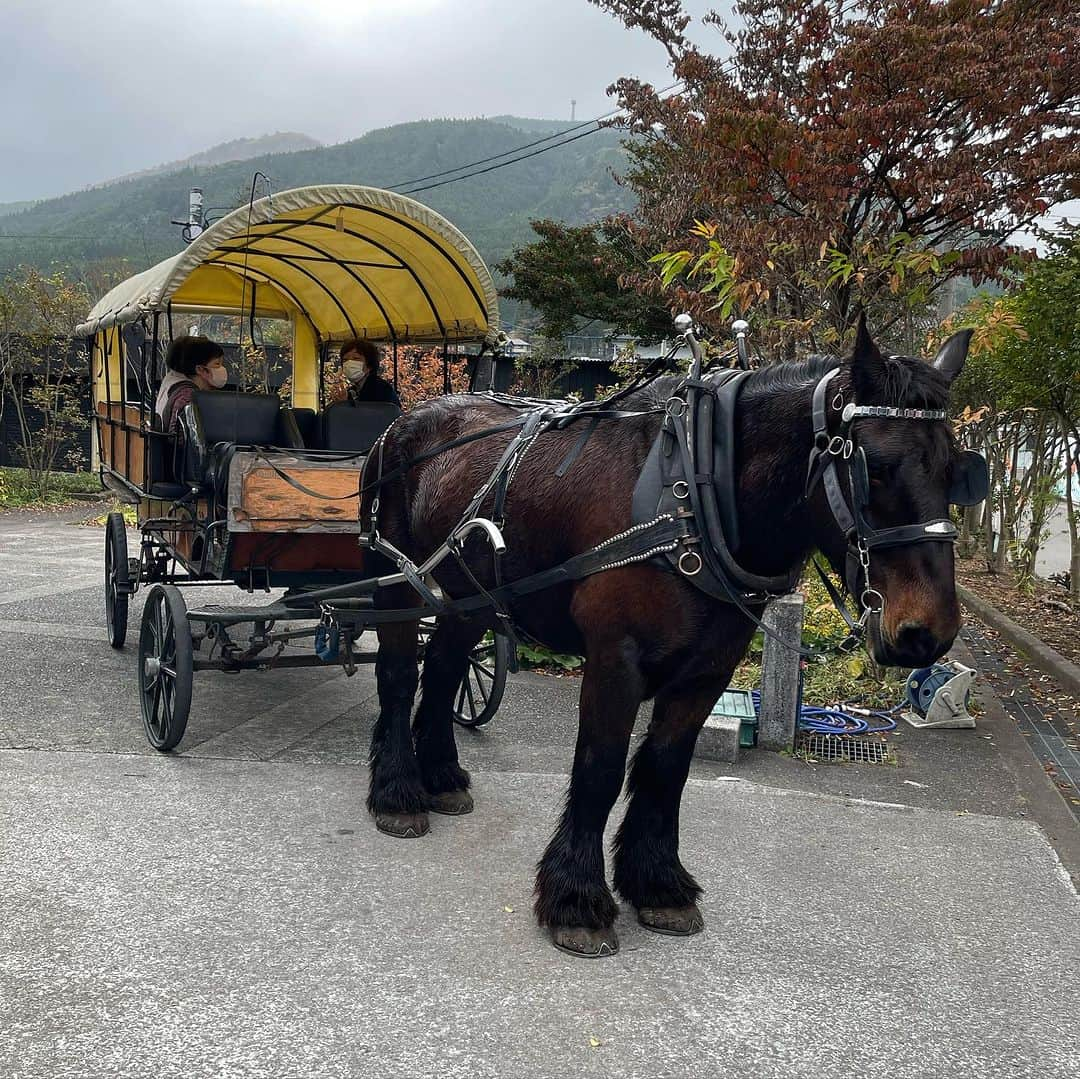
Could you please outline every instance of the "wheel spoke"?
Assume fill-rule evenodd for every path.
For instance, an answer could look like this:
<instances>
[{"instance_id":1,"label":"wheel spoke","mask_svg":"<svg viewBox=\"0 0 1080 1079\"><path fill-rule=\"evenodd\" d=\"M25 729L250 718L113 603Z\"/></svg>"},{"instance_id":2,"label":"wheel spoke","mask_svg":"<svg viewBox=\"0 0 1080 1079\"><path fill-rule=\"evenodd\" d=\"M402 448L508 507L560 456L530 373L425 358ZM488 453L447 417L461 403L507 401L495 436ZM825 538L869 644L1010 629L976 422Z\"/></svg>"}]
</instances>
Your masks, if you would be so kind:
<instances>
[{"instance_id":1,"label":"wheel spoke","mask_svg":"<svg viewBox=\"0 0 1080 1079\"><path fill-rule=\"evenodd\" d=\"M476 689L483 703L483 706L486 707L489 699L489 692L485 688L482 682L479 679L475 679L475 685Z\"/></svg>"},{"instance_id":2,"label":"wheel spoke","mask_svg":"<svg viewBox=\"0 0 1080 1079\"><path fill-rule=\"evenodd\" d=\"M173 702L173 696L175 688L175 684L169 680L162 680L162 738L167 737L168 733L172 726Z\"/></svg>"},{"instance_id":3,"label":"wheel spoke","mask_svg":"<svg viewBox=\"0 0 1080 1079\"><path fill-rule=\"evenodd\" d=\"M469 677L467 674L463 683L466 690L469 702L471 716L475 718L478 712Z\"/></svg>"},{"instance_id":4,"label":"wheel spoke","mask_svg":"<svg viewBox=\"0 0 1080 1079\"><path fill-rule=\"evenodd\" d=\"M488 677L493 685L494 681L494 674L487 669L479 665L474 664L473 669L477 687L484 696L485 703L491 692L485 688L481 675Z\"/></svg>"},{"instance_id":5,"label":"wheel spoke","mask_svg":"<svg viewBox=\"0 0 1080 1079\"><path fill-rule=\"evenodd\" d=\"M163 736L161 729L161 701L162 689L160 680L156 680L153 687L150 711L150 725L155 736L160 740Z\"/></svg>"}]
</instances>

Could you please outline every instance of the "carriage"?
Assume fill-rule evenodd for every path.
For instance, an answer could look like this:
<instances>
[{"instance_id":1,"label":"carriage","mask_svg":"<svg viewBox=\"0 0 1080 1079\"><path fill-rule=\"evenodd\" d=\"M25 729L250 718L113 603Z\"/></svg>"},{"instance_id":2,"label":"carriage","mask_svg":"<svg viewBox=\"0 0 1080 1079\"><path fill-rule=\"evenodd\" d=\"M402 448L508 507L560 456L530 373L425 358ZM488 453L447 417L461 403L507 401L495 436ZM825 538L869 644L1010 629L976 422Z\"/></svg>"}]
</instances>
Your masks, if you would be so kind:
<instances>
[{"instance_id":1,"label":"carriage","mask_svg":"<svg viewBox=\"0 0 1080 1079\"><path fill-rule=\"evenodd\" d=\"M480 352L469 361L472 388L484 381L499 334L497 293L488 270L468 239L443 217L409 198L368 187L336 185L299 188L256 199L210 225L180 253L116 286L95 305L78 331L89 343L97 455L103 482L138 514L139 549L130 554L124 515L111 512L106 521L104 582L106 626L110 645L121 649L126 639L130 596L148 587L138 638L138 684L143 722L150 744L163 752L178 746L187 726L194 672L341 665L349 675L376 656L362 647L361 634L394 613L376 611L366 565L369 554L359 518L361 478L366 457L399 412L392 403L332 401L330 351L345 339L366 338L381 344L396 384L405 372L405 348L416 344L441 352L443 391L450 390L450 359L476 343ZM196 390L181 415L178 435L164 432L154 407L169 341L195 329L224 343L236 381L222 390ZM488 723L499 706L513 652L506 636L491 632L475 649L456 699L455 719L465 727ZM183 593L204 585L232 585L250 595L280 590L280 597L261 604L239 594L236 604L188 604ZM432 623L420 622L420 655Z\"/></svg>"}]
</instances>

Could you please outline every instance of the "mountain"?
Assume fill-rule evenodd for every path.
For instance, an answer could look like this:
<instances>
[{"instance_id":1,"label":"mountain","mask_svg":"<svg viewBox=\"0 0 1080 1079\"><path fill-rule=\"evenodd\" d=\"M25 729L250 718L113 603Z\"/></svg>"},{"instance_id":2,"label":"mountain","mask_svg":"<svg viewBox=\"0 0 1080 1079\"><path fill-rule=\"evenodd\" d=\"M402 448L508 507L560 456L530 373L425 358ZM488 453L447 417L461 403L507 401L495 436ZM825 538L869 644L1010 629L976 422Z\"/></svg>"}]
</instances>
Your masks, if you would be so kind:
<instances>
[{"instance_id":1,"label":"mountain","mask_svg":"<svg viewBox=\"0 0 1080 1079\"><path fill-rule=\"evenodd\" d=\"M238 161L242 161L273 154L286 153L319 148L324 144L309 136L294 132L277 132L272 134L251 138L241 138L225 142L185 158L122 176L93 186L98 187L159 174Z\"/></svg>"},{"instance_id":2,"label":"mountain","mask_svg":"<svg viewBox=\"0 0 1080 1079\"><path fill-rule=\"evenodd\" d=\"M256 169L272 177L275 190L319 183L354 183L387 188L509 151L571 125L567 122L501 119L428 120L387 127L342 144L260 156L218 164L191 163L169 172L144 175L42 201L0 219L0 274L21 263L43 267L66 266L78 274L95 263L125 259L132 274L180 250L183 241L170 219L185 217L190 186L202 187L207 211L213 219L247 201ZM470 238L489 266L530 238L529 219L549 216L575 224L629 208L629 195L611 176L626 163L618 132L603 130L550 150L547 143L523 152L543 151L520 162L426 191L415 190L412 196L447 217ZM414 186L440 183L442 176Z\"/></svg>"}]
</instances>

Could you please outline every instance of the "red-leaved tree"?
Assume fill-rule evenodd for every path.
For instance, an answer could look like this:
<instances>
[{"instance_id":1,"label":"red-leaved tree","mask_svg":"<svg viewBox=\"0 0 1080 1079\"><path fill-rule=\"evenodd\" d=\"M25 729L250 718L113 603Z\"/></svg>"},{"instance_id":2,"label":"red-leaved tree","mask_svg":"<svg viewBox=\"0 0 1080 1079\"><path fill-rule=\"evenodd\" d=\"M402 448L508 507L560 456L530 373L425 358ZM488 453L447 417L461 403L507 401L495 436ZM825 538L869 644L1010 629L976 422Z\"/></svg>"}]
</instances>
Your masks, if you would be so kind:
<instances>
[{"instance_id":1,"label":"red-leaved tree","mask_svg":"<svg viewBox=\"0 0 1080 1079\"><path fill-rule=\"evenodd\" d=\"M1009 257L1008 238L1057 203L1077 194L1080 154L1076 133L1080 86L1080 7L1072 0L893 0L875 4L816 0L738 0L730 27L715 13L705 19L722 31L731 55L713 55L688 40L689 20L677 0L591 0L626 23L655 37L667 49L680 89L669 97L630 77L615 84L633 140L627 181L641 202L625 223L643 251L662 252L658 275L629 266L622 283L654 297L668 287L671 307L688 307L709 323L751 311L773 339L788 346L832 344L852 328L858 307L867 307L880 325L925 309L937 288L952 277L964 275L978 282L1000 278Z\"/></svg>"}]
</instances>

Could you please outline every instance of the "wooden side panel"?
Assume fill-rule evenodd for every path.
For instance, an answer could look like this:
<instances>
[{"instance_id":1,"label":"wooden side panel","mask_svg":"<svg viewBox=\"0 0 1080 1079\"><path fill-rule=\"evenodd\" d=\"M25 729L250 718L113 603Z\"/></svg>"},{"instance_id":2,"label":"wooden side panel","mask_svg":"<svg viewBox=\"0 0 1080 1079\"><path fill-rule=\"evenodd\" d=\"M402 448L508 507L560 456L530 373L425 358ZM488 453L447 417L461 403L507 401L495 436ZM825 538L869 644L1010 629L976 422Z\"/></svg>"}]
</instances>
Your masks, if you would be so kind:
<instances>
[{"instance_id":1,"label":"wooden side panel","mask_svg":"<svg viewBox=\"0 0 1080 1079\"><path fill-rule=\"evenodd\" d=\"M141 425L142 417L138 407L116 403L108 404L99 401L96 407L98 415L108 421L100 424L100 455L102 463L140 488L144 488L145 472L145 440Z\"/></svg>"},{"instance_id":2,"label":"wooden side panel","mask_svg":"<svg viewBox=\"0 0 1080 1079\"><path fill-rule=\"evenodd\" d=\"M229 531L234 532L339 532L356 533L360 532L358 491L361 481L361 459L344 462L314 462L293 457L287 454L275 454L271 461L258 454L238 453L232 462L229 483Z\"/></svg>"}]
</instances>

